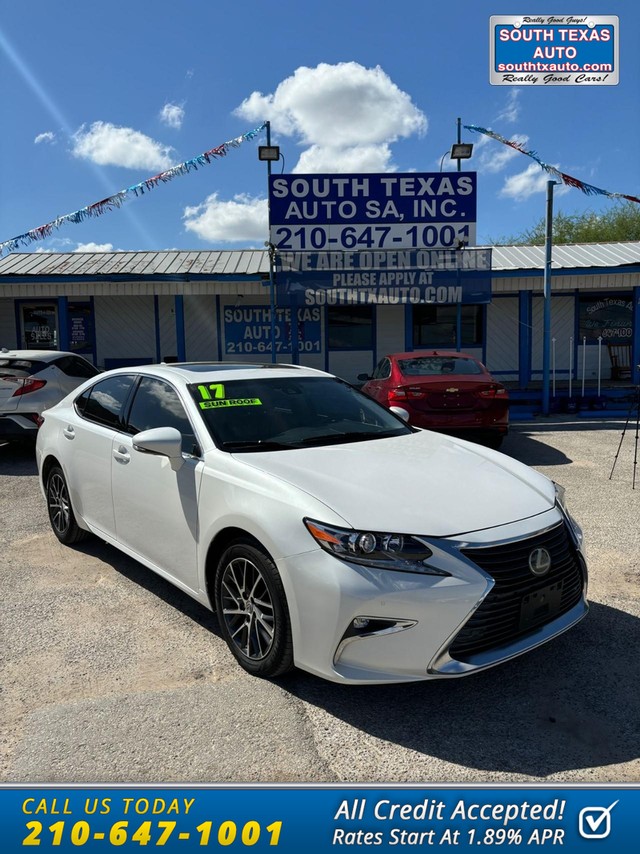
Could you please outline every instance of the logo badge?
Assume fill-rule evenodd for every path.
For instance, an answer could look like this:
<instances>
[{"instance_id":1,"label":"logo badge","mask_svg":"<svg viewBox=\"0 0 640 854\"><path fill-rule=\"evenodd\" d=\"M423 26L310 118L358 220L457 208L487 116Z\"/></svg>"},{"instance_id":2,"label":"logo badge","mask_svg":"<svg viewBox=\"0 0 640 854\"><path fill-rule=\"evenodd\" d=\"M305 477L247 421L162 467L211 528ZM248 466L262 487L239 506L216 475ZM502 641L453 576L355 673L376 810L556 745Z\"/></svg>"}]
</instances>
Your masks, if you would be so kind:
<instances>
[{"instance_id":1,"label":"logo badge","mask_svg":"<svg viewBox=\"0 0 640 854\"><path fill-rule=\"evenodd\" d=\"M459 388L453 387L451 387L444 390L448 393L455 393L459 392Z\"/></svg>"},{"instance_id":2,"label":"logo badge","mask_svg":"<svg viewBox=\"0 0 640 854\"><path fill-rule=\"evenodd\" d=\"M529 558L529 567L532 573L537 576L543 576L548 572L551 566L551 557L548 551L544 548L538 548L531 551Z\"/></svg>"}]
</instances>

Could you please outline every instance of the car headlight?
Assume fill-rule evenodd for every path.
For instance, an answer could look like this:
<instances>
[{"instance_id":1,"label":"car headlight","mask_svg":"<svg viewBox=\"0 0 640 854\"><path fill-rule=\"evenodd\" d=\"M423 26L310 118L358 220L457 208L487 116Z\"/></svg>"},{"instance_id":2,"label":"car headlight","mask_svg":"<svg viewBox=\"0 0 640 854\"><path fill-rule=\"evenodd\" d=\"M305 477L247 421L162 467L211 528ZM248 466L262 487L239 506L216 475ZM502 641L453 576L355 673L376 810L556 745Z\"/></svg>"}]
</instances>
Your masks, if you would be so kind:
<instances>
[{"instance_id":1,"label":"car headlight","mask_svg":"<svg viewBox=\"0 0 640 854\"><path fill-rule=\"evenodd\" d=\"M385 533L338 528L304 518L304 523L317 544L324 550L342 560L371 567L441 576L449 576L448 572L429 566L426 561L434 554L421 540L413 536L394 533Z\"/></svg>"},{"instance_id":2,"label":"car headlight","mask_svg":"<svg viewBox=\"0 0 640 854\"><path fill-rule=\"evenodd\" d=\"M561 508L565 514L568 513L566 503L566 491L564 487L555 482L554 483L556 498L556 502Z\"/></svg>"},{"instance_id":3,"label":"car headlight","mask_svg":"<svg viewBox=\"0 0 640 854\"><path fill-rule=\"evenodd\" d=\"M556 494L556 502L570 526L578 544L581 549L584 549L584 538L582 530L570 513L567 506L566 497L566 489L554 481L554 485Z\"/></svg>"}]
</instances>

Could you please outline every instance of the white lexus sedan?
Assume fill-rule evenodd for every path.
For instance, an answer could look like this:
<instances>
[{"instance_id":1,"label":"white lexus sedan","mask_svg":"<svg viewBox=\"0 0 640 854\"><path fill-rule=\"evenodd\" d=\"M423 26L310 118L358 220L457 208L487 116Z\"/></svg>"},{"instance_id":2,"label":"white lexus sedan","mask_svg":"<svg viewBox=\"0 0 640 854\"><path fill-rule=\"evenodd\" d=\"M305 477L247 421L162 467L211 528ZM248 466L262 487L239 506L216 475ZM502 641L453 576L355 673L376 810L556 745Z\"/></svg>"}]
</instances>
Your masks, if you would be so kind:
<instances>
[{"instance_id":1,"label":"white lexus sedan","mask_svg":"<svg viewBox=\"0 0 640 854\"><path fill-rule=\"evenodd\" d=\"M458 439L410 427L395 414L330 374L298 366L186 363L114 370L85 383L47 412L37 440L38 467L53 531L61 542L72 545L91 532L144 564L217 613L222 635L241 666L255 676L276 677L296 666L337 683L379 683L461 676L502 662L549 641L578 622L586 613L586 571L581 530L566 509L562 488L537 472L497 452Z\"/></svg>"}]
</instances>

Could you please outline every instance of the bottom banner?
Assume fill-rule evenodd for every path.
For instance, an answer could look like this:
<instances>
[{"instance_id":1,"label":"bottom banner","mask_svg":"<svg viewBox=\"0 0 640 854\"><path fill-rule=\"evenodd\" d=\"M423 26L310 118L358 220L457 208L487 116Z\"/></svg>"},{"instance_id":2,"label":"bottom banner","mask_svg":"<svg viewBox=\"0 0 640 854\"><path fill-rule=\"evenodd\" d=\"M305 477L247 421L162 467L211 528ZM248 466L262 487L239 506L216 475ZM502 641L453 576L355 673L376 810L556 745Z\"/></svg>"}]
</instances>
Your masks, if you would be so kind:
<instances>
[{"instance_id":1,"label":"bottom banner","mask_svg":"<svg viewBox=\"0 0 640 854\"><path fill-rule=\"evenodd\" d=\"M269 787L105 787L6 786L0 787L0 818L4 851L15 852L30 846L61 851L155 848L186 852L206 848L236 851L276 849L283 852L320 852L370 849L412 851L454 847L461 851L503 846L510 849L538 847L564 851L619 852L638 850L640 787L512 788L399 787L395 788Z\"/></svg>"}]
</instances>

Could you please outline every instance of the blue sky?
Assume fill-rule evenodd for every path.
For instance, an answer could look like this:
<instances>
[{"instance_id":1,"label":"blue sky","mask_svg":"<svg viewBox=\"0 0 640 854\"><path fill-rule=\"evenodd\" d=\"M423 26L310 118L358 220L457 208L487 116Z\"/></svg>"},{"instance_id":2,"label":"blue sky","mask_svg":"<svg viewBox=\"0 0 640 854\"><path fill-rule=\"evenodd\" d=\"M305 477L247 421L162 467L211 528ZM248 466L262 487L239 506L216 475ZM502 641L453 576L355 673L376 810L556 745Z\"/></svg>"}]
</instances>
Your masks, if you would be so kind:
<instances>
[{"instance_id":1,"label":"blue sky","mask_svg":"<svg viewBox=\"0 0 640 854\"><path fill-rule=\"evenodd\" d=\"M640 10L631 2L500 3L469 0L444 5L417 0L345 0L212 3L208 0L96 2L33 0L26 5L2 0L0 22L0 71L3 123L0 139L0 242L90 204L271 120L274 140L281 145L287 172L437 171L456 134L456 118L522 141L546 162L583 181L612 192L640 195L638 144L640 137ZM208 249L261 246L266 238L266 166L257 160L257 142L248 142L213 164L167 183L103 216L60 227L49 239L24 247L24 251ZM620 83L616 86L507 87L489 85L489 16L503 14L614 14L620 17ZM544 216L546 174L529 158L485 137L466 168L478 170L478 244L520 232ZM558 188L554 208L569 213L608 210L614 202L603 196L587 197L577 189ZM478 135L463 131L463 140L479 143Z\"/></svg>"}]
</instances>

